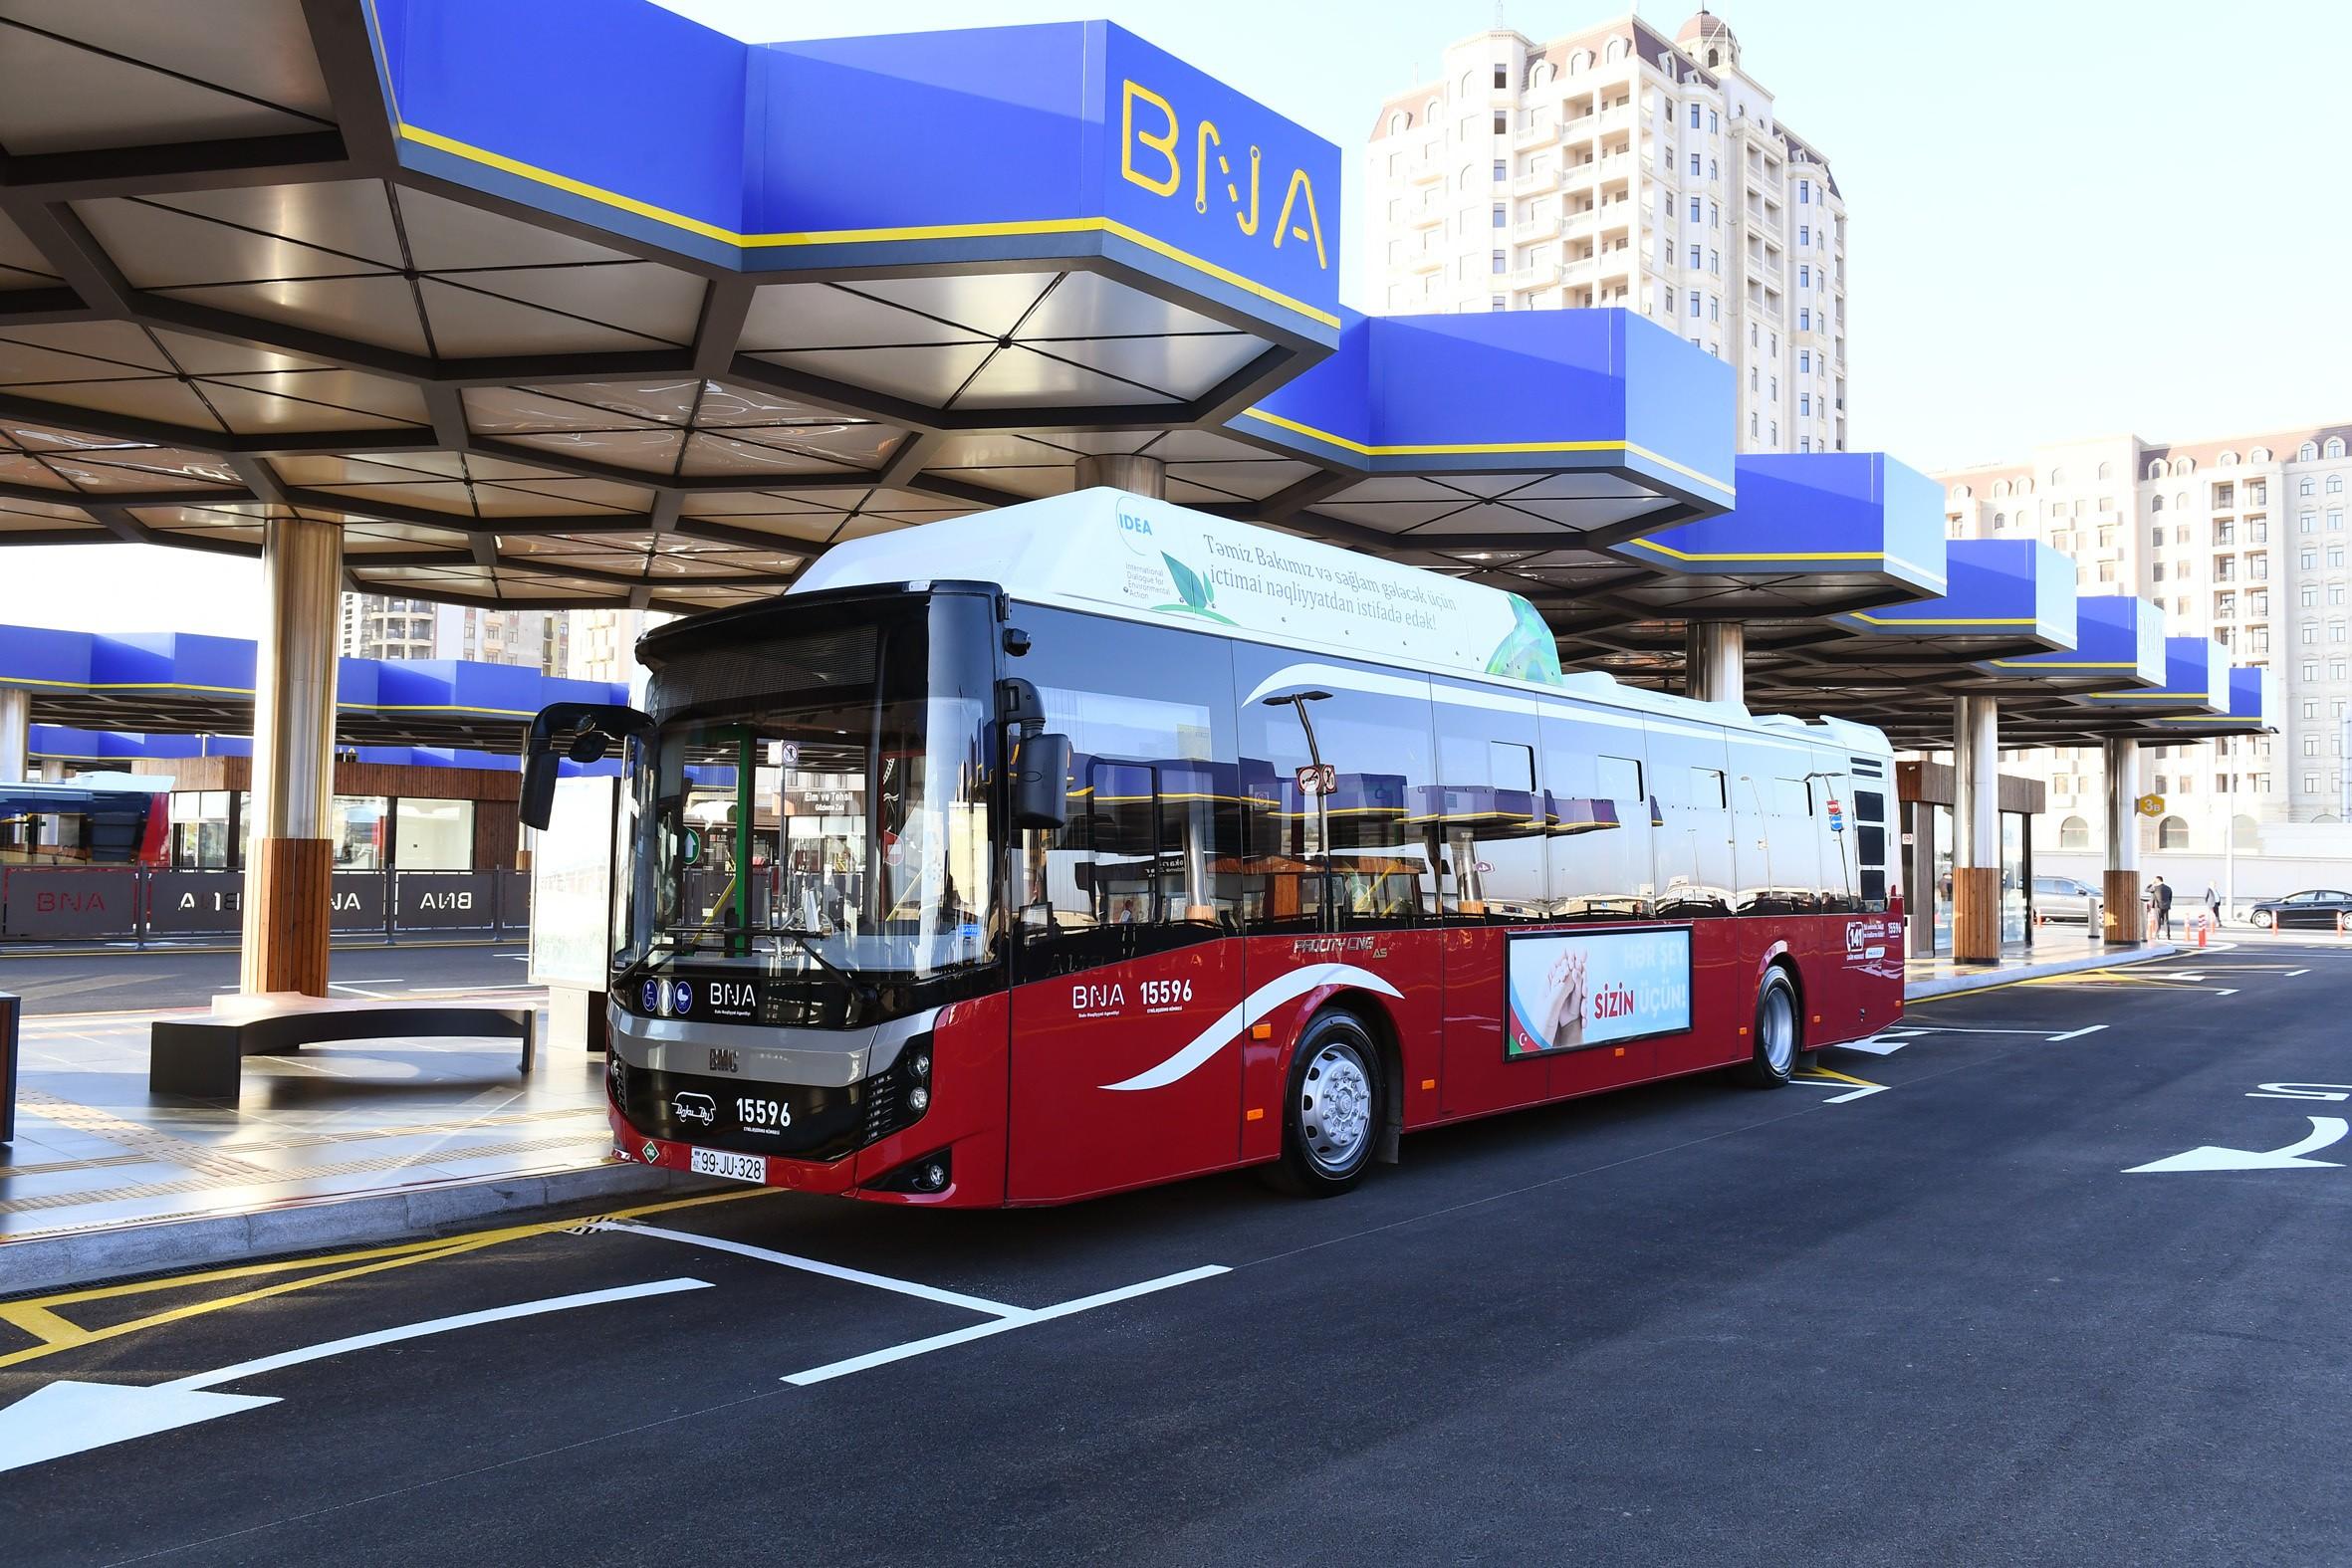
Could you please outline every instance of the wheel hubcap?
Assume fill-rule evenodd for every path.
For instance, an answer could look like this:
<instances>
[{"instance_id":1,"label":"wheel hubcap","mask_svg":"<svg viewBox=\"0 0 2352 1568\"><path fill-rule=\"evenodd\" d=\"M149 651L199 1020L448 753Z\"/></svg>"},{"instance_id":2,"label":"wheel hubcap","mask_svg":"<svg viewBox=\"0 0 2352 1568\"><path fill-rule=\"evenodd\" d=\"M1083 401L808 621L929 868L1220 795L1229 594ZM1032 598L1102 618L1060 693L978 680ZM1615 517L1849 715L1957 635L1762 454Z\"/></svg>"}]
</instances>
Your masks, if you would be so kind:
<instances>
[{"instance_id":1,"label":"wheel hubcap","mask_svg":"<svg viewBox=\"0 0 2352 1568\"><path fill-rule=\"evenodd\" d=\"M1761 1027L1767 1062L1775 1073L1786 1073L1793 1059L1795 1029L1791 1003L1786 992L1775 988L1765 998Z\"/></svg>"},{"instance_id":2,"label":"wheel hubcap","mask_svg":"<svg viewBox=\"0 0 2352 1568\"><path fill-rule=\"evenodd\" d=\"M1371 1079L1362 1058L1351 1044L1334 1041L1318 1049L1305 1068L1301 1089L1300 1124L1304 1149L1315 1166L1326 1174L1345 1175L1359 1163L1368 1144L1372 1117Z\"/></svg>"}]
</instances>

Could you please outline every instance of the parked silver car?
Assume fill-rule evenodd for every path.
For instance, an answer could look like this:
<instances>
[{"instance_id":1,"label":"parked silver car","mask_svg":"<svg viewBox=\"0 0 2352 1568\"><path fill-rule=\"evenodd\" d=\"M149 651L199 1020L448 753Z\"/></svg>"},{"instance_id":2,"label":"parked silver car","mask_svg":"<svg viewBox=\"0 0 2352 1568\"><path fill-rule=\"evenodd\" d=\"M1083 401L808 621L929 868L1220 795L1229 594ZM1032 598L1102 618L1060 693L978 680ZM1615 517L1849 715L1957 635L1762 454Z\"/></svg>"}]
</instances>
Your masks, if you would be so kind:
<instances>
[{"instance_id":1,"label":"parked silver car","mask_svg":"<svg viewBox=\"0 0 2352 1568\"><path fill-rule=\"evenodd\" d=\"M2097 890L2073 878L2055 875L2035 875L2032 880L2032 908L2035 918L2043 921L2089 923L2093 900L2099 896Z\"/></svg>"}]
</instances>

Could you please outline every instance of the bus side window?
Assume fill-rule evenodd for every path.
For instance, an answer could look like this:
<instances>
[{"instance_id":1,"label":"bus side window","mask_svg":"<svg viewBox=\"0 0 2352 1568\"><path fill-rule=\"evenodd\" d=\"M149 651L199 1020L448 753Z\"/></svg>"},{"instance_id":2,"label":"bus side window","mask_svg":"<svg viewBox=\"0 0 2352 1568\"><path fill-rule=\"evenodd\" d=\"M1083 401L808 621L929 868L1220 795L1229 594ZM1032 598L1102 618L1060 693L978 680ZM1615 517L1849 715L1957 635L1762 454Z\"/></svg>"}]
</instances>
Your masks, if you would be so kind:
<instances>
[{"instance_id":1,"label":"bus side window","mask_svg":"<svg viewBox=\"0 0 2352 1568\"><path fill-rule=\"evenodd\" d=\"M1553 918L1629 918L1647 916L1653 907L1654 875L1651 859L1651 805L1644 786L1643 738L1638 725L1597 719L1569 707L1546 704L1540 712L1542 783L1545 795L1548 904Z\"/></svg>"},{"instance_id":2,"label":"bus side window","mask_svg":"<svg viewBox=\"0 0 2352 1568\"><path fill-rule=\"evenodd\" d=\"M1536 772L1537 724L1531 701L1523 714L1488 705L1472 706L1446 700L1449 687L1440 682L1433 688L1438 780L1412 802L1413 818L1444 869L1442 914L1469 924L1546 919L1546 813Z\"/></svg>"},{"instance_id":3,"label":"bus side window","mask_svg":"<svg viewBox=\"0 0 2352 1568\"><path fill-rule=\"evenodd\" d=\"M1250 848L1245 863L1245 919L1255 929L1303 930L1413 927L1434 912L1438 890L1424 830L1410 819L1414 801L1435 784L1427 679L1236 643L1233 663Z\"/></svg>"},{"instance_id":4,"label":"bus side window","mask_svg":"<svg viewBox=\"0 0 2352 1568\"><path fill-rule=\"evenodd\" d=\"M1020 615L1033 644L1017 669L1039 689L1048 731L1070 738L1067 820L1059 830L1019 833L1014 908L1028 977L1068 974L1237 932L1239 923L1240 791L1236 774L1228 644L1216 637L1025 606Z\"/></svg>"}]
</instances>

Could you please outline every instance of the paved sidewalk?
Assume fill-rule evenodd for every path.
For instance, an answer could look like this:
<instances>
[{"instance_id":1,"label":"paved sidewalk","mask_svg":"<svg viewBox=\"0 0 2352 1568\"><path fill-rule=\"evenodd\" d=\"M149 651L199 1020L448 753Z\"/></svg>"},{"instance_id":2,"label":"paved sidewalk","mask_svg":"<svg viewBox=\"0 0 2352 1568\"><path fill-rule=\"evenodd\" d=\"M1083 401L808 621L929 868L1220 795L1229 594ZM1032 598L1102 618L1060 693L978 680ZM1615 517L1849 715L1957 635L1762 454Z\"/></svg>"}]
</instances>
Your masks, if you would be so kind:
<instances>
[{"instance_id":1,"label":"paved sidewalk","mask_svg":"<svg viewBox=\"0 0 2352 1568\"><path fill-rule=\"evenodd\" d=\"M2019 981L2134 964L2172 956L2184 950L2175 943L2149 943L2131 948L2110 948L2076 938L2053 941L2046 938L2034 945L2012 944L2005 947L2000 959L1994 964L1962 963L1944 955L1907 959L1905 997L1907 1003L2008 985Z\"/></svg>"},{"instance_id":2,"label":"paved sidewalk","mask_svg":"<svg viewBox=\"0 0 2352 1568\"><path fill-rule=\"evenodd\" d=\"M602 1060L557 1040L544 1042L533 1074L520 1074L511 1040L390 1040L309 1048L295 1055L246 1058L239 1104L150 1096L146 1084L146 1030L154 1018L200 1010L62 1014L24 1018L16 1143L0 1147L0 1293L171 1264L412 1235L432 1227L525 1208L663 1185L663 1174L610 1160L601 1089ZM539 994L506 992L498 1002L541 1001Z\"/></svg>"}]
</instances>

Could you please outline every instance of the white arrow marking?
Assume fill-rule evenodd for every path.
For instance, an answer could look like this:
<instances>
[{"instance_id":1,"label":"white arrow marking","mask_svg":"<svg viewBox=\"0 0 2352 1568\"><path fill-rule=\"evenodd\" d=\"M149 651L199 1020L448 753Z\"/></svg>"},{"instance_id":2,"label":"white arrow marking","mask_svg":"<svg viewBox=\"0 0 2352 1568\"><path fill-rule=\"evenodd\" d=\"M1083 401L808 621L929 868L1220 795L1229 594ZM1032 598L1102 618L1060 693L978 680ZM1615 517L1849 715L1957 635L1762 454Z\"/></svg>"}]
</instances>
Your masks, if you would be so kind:
<instances>
[{"instance_id":1,"label":"white arrow marking","mask_svg":"<svg viewBox=\"0 0 2352 1568\"><path fill-rule=\"evenodd\" d=\"M0 1412L0 1472L276 1403L277 1398L203 1393L215 1385L356 1350L494 1322L645 1296L710 1287L705 1280L674 1278L649 1283L581 1293L457 1315L348 1337L240 1363L150 1387L60 1381L48 1384Z\"/></svg>"},{"instance_id":2,"label":"white arrow marking","mask_svg":"<svg viewBox=\"0 0 2352 1568\"><path fill-rule=\"evenodd\" d=\"M2095 1024L2065 1032L2048 1036L2049 1042L2061 1042L2075 1039L2107 1028L2107 1024Z\"/></svg>"},{"instance_id":3,"label":"white arrow marking","mask_svg":"<svg viewBox=\"0 0 2352 1568\"><path fill-rule=\"evenodd\" d=\"M1901 1049L1910 1042L1911 1036L1892 1036L1885 1034L1878 1034L1864 1038L1843 1042L1835 1048L1859 1051L1880 1056L1888 1055Z\"/></svg>"},{"instance_id":4,"label":"white arrow marking","mask_svg":"<svg viewBox=\"0 0 2352 1568\"><path fill-rule=\"evenodd\" d=\"M44 1385L0 1414L0 1472L276 1403L275 1398L205 1393L194 1390L59 1381Z\"/></svg>"},{"instance_id":5,"label":"white arrow marking","mask_svg":"<svg viewBox=\"0 0 2352 1568\"><path fill-rule=\"evenodd\" d=\"M2340 1168L2340 1164L2301 1157L2343 1139L2352 1125L2342 1118L2309 1117L2313 1132L2298 1142L2273 1151L2250 1151L2206 1145L2175 1156L2126 1170L2124 1174L2194 1171L2221 1171L2298 1168Z\"/></svg>"}]
</instances>

